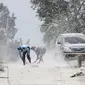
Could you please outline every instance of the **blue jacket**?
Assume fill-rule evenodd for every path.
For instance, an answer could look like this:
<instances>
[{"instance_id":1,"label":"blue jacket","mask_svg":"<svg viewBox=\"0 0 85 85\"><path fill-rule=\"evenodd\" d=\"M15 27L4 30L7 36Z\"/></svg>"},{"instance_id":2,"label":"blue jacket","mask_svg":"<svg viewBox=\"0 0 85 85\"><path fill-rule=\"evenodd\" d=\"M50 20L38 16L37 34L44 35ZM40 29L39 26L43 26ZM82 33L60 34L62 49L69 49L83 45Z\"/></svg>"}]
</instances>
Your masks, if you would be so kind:
<instances>
[{"instance_id":1,"label":"blue jacket","mask_svg":"<svg viewBox=\"0 0 85 85\"><path fill-rule=\"evenodd\" d=\"M24 52L30 53L30 47L27 45L21 45L23 46L18 46L17 48L19 51Z\"/></svg>"}]
</instances>

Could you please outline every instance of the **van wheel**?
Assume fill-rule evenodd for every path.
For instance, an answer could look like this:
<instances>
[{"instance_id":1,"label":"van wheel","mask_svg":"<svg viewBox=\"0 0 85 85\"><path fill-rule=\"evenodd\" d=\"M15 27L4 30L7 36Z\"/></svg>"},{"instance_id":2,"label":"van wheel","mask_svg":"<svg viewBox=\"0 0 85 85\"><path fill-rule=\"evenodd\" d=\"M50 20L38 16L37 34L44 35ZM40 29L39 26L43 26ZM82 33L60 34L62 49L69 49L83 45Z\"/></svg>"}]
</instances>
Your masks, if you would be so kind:
<instances>
[{"instance_id":1,"label":"van wheel","mask_svg":"<svg viewBox=\"0 0 85 85\"><path fill-rule=\"evenodd\" d=\"M69 60L69 58L70 58L68 54L64 54L64 56L65 60Z\"/></svg>"}]
</instances>

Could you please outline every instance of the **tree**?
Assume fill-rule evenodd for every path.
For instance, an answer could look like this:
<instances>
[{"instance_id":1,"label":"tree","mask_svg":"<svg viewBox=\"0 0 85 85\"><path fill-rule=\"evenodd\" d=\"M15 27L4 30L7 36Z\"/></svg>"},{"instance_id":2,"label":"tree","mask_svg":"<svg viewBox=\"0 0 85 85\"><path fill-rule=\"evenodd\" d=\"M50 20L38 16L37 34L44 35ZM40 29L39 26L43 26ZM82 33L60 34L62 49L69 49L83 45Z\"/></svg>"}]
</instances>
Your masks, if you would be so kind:
<instances>
[{"instance_id":1,"label":"tree","mask_svg":"<svg viewBox=\"0 0 85 85\"><path fill-rule=\"evenodd\" d=\"M17 28L14 26L16 26L15 22L16 16L15 18L14 12L11 16L10 13L9 9L5 6L4 5L3 3L0 3L0 58L7 59L5 58L10 58L11 56L8 56L12 54L12 56L18 52L16 52L16 47L14 47L18 45L18 43L16 43L12 42L14 38L17 31Z\"/></svg>"},{"instance_id":2,"label":"tree","mask_svg":"<svg viewBox=\"0 0 85 85\"><path fill-rule=\"evenodd\" d=\"M2 33L1 37L0 35L0 41L2 38L5 43L9 40L13 40L14 37L17 31L17 28L15 28L15 21L16 17L15 17L13 12L12 16L10 16L10 12L8 8L1 3L0 6L0 33Z\"/></svg>"},{"instance_id":3,"label":"tree","mask_svg":"<svg viewBox=\"0 0 85 85\"><path fill-rule=\"evenodd\" d=\"M85 27L84 23L85 23L85 19L84 18L85 18L84 14L85 15L85 11L84 11L85 10L85 0L71 0L69 1L69 11L68 14L70 15L68 16L69 25L70 25L69 27L70 29L69 29L71 32L78 32L79 33L79 32L82 32ZM71 27L71 28L70 27Z\"/></svg>"},{"instance_id":4,"label":"tree","mask_svg":"<svg viewBox=\"0 0 85 85\"><path fill-rule=\"evenodd\" d=\"M15 25L15 21L16 17L14 16L14 12L11 17L8 18L8 25L7 34L8 36L7 37L12 40L12 38L13 40L15 35L17 31L17 29L15 27L16 23Z\"/></svg>"},{"instance_id":5,"label":"tree","mask_svg":"<svg viewBox=\"0 0 85 85\"><path fill-rule=\"evenodd\" d=\"M44 34L44 38L43 39L46 44L50 44L52 41L56 41L55 38L56 37L60 34L62 33L71 32L76 32L80 33L81 32L85 33L85 24L84 26L85 20L85 0L31 0L32 5L33 4L32 8L33 7L37 10L37 14L41 21L42 19L43 23L40 29L40 31Z\"/></svg>"},{"instance_id":6,"label":"tree","mask_svg":"<svg viewBox=\"0 0 85 85\"><path fill-rule=\"evenodd\" d=\"M59 28L54 26L55 17L57 20L57 22L60 22L61 16L67 16L68 6L68 2L63 0L31 0L32 5L33 4L32 8L37 9L37 14L41 21L42 19L44 22L41 27L40 30L44 35L43 39L44 41L44 43L49 44L47 45L51 44L51 41L55 41L55 38L54 38L56 35L56 33L58 29Z\"/></svg>"},{"instance_id":7,"label":"tree","mask_svg":"<svg viewBox=\"0 0 85 85\"><path fill-rule=\"evenodd\" d=\"M37 15L39 16L40 20L43 20L47 22L48 23L52 22L52 19L56 18L55 17L59 18L61 14L66 14L67 10L68 2L67 2L63 0L31 0L32 5L33 3L32 7L33 9L37 9Z\"/></svg>"}]
</instances>

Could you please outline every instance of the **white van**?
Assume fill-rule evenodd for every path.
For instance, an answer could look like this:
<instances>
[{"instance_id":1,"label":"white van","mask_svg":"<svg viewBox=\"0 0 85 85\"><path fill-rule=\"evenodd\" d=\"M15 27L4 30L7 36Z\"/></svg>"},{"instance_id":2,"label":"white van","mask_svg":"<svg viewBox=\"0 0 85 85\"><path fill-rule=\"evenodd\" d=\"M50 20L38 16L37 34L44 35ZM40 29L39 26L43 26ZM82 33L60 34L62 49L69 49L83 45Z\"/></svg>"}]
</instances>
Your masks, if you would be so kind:
<instances>
[{"instance_id":1,"label":"white van","mask_svg":"<svg viewBox=\"0 0 85 85\"><path fill-rule=\"evenodd\" d=\"M60 34L57 39L56 46L60 48L60 50L64 53L70 53L68 54L78 52L82 53L80 52L84 53L85 51L85 35L81 33L66 33L64 34ZM73 55L72 54L72 56L73 56Z\"/></svg>"}]
</instances>

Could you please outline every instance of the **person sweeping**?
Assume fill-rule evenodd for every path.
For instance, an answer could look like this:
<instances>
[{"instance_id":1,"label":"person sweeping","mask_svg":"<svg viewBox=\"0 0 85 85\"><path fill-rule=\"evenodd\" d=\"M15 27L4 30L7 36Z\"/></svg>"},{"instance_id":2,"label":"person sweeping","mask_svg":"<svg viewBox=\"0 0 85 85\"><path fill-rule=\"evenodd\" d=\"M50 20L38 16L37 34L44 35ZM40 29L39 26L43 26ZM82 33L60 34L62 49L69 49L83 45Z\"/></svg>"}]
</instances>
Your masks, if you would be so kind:
<instances>
[{"instance_id":1,"label":"person sweeping","mask_svg":"<svg viewBox=\"0 0 85 85\"><path fill-rule=\"evenodd\" d=\"M27 45L21 45L23 46L18 46L17 48L19 52L20 57L22 60L24 66L26 64L25 59L26 55L29 62L30 64L31 62L30 51L30 47Z\"/></svg>"}]
</instances>

